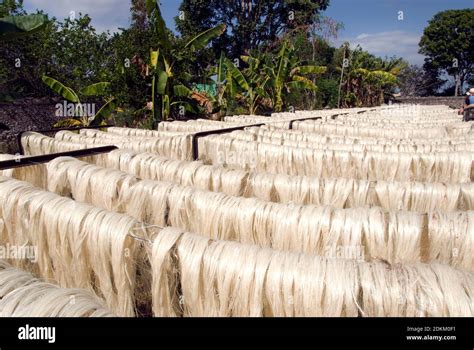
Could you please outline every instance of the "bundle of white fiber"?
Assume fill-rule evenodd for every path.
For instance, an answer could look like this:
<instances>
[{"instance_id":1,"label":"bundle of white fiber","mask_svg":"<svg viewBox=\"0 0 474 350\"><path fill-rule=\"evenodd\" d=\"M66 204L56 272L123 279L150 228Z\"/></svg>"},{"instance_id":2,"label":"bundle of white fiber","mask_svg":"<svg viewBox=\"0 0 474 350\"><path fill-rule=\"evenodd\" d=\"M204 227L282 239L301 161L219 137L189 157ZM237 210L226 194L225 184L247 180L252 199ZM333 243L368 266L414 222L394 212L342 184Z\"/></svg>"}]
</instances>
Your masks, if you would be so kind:
<instances>
[{"instance_id":1,"label":"bundle of white fiber","mask_svg":"<svg viewBox=\"0 0 474 350\"><path fill-rule=\"evenodd\" d=\"M424 138L412 138L406 139L398 137L398 138L367 137L361 136L344 136L332 134L322 134L312 133L296 130L290 130L278 129L271 125L268 125L257 128L246 128L245 132L267 138L273 138L285 140L325 143L356 144L387 144L391 145L395 144L422 145L450 145L466 143L473 143L474 140L472 134L454 137L450 136L441 138L430 139Z\"/></svg>"},{"instance_id":2,"label":"bundle of white fiber","mask_svg":"<svg viewBox=\"0 0 474 350\"><path fill-rule=\"evenodd\" d=\"M134 296L136 280L135 275L137 248L138 244L130 235L144 226L129 216L113 213L68 199L49 192L42 191L26 183L2 177L0 181L1 215L2 224L0 237L1 241L16 246L31 246L37 248L37 268L42 278L53 279L66 288L83 288L92 290L104 299L111 310L119 316L132 316L136 313Z\"/></svg>"},{"instance_id":3,"label":"bundle of white fiber","mask_svg":"<svg viewBox=\"0 0 474 350\"><path fill-rule=\"evenodd\" d=\"M114 140L103 140L96 138L88 137L82 134L79 134L75 132L66 130L62 130L57 132L54 137L55 140L63 141L68 142L78 143L93 144L97 144L102 145L104 144L108 145L112 145ZM120 140L123 142L123 139Z\"/></svg>"},{"instance_id":4,"label":"bundle of white fiber","mask_svg":"<svg viewBox=\"0 0 474 350\"><path fill-rule=\"evenodd\" d=\"M80 131L80 136L84 137L86 142L93 142L90 140L96 140L96 142L106 143L104 142L114 143L118 144L123 143L137 142L142 143L145 141L152 143L158 141L159 139L163 140L163 139L167 140L175 136L163 136L159 137L145 136L130 136L95 130L84 129ZM177 134L176 136L186 136L183 134ZM69 133L68 137L71 137Z\"/></svg>"},{"instance_id":5,"label":"bundle of white fiber","mask_svg":"<svg viewBox=\"0 0 474 350\"><path fill-rule=\"evenodd\" d=\"M460 256L455 258L449 253L451 248L441 241L452 239L449 230L445 236L443 229L432 228L435 239L428 239L423 242L421 238L424 231L424 215L412 212L387 212L380 208L370 208L338 209L330 207L306 206L266 202L255 198L234 197L219 193L205 192L166 183L150 181L142 181L129 185L116 184L116 194L112 197L105 186L99 185L104 178L100 168L78 161L69 158L55 160L52 167L48 167L48 179L58 178L62 181L52 180L52 184L62 184L58 186L49 186L49 190L62 193L79 193L81 188L90 187L96 198L105 198L94 201L92 196L81 196L81 199L96 205L108 205L107 208L122 211L134 217L138 220L162 227L166 225L202 234L216 239L231 240L284 250L322 255L329 249L339 246L365 246L366 260L382 258L390 262L440 261L455 266L472 267L472 262L464 257L473 255L473 247L468 247L459 252ZM467 226L460 224L454 227L463 240L470 240L474 232ZM448 225L458 217L458 212L444 214L435 220L441 223L437 226ZM69 181L67 175L67 167L72 165L72 173L83 173L87 170L87 175L75 182ZM108 170L110 179L124 178L124 172ZM432 254L423 257L421 252L436 244ZM444 252L439 255L438 249Z\"/></svg>"},{"instance_id":6,"label":"bundle of white fiber","mask_svg":"<svg viewBox=\"0 0 474 350\"><path fill-rule=\"evenodd\" d=\"M65 152L94 147L81 143L66 142L60 141L55 139L38 133L32 132L27 132L22 135L21 141L24 151L26 155L38 155L54 153Z\"/></svg>"},{"instance_id":7,"label":"bundle of white fiber","mask_svg":"<svg viewBox=\"0 0 474 350\"><path fill-rule=\"evenodd\" d=\"M100 137L111 134L114 135L128 136L145 137L163 137L178 136L183 135L183 133L177 132L162 132L154 130L150 130L142 129L130 128L112 127L107 129L107 133L99 130L89 130L87 129L81 130L81 134L91 137Z\"/></svg>"},{"instance_id":8,"label":"bundle of white fiber","mask_svg":"<svg viewBox=\"0 0 474 350\"><path fill-rule=\"evenodd\" d=\"M251 141L255 141L259 143L263 143L276 145L315 149L344 151L363 152L369 151L374 152L388 152L392 153L401 152L408 153L412 152L423 153L444 152L465 151L474 151L474 143L468 143L452 145L420 145L398 144L352 144L311 142L288 140L255 135L244 131L237 131L227 135L230 137L238 140Z\"/></svg>"},{"instance_id":9,"label":"bundle of white fiber","mask_svg":"<svg viewBox=\"0 0 474 350\"><path fill-rule=\"evenodd\" d=\"M47 180L47 189L62 196L72 197L77 201L91 204L109 210L119 212L124 212L120 206L122 202L119 197L122 191L126 191L125 187L130 187L139 181L135 176L124 173L111 169L98 167L94 165L79 161L75 158L69 157L61 157L55 159L48 163L47 168L48 179Z\"/></svg>"},{"instance_id":10,"label":"bundle of white fiber","mask_svg":"<svg viewBox=\"0 0 474 350\"><path fill-rule=\"evenodd\" d=\"M201 162L192 162L172 160L148 153L135 153L124 150L117 150L109 153L108 158L104 158L98 165L116 169L138 176L140 178L161 181L169 181L184 186L188 186L207 191L223 192L230 195L241 196L247 187L247 181L248 173L244 171L238 170L227 169L223 167L203 165Z\"/></svg>"},{"instance_id":11,"label":"bundle of white fiber","mask_svg":"<svg viewBox=\"0 0 474 350\"><path fill-rule=\"evenodd\" d=\"M28 182L38 187L44 188L46 184L45 182L46 178L46 173L44 164L38 164L25 167L14 168L5 170L0 170L0 176L5 176ZM0 154L0 161L15 160L19 160L25 157L20 155Z\"/></svg>"},{"instance_id":12,"label":"bundle of white fiber","mask_svg":"<svg viewBox=\"0 0 474 350\"><path fill-rule=\"evenodd\" d=\"M404 127L411 126L418 126L422 125L429 126L440 126L459 125L462 121L460 117L452 118L437 118L435 117L427 119L406 119L395 118L391 116L387 118L374 118L368 115L366 115L363 117L350 114L349 115L339 116L334 120L339 121L346 123L352 123L356 122L376 124L399 127L400 126Z\"/></svg>"},{"instance_id":13,"label":"bundle of white fiber","mask_svg":"<svg viewBox=\"0 0 474 350\"><path fill-rule=\"evenodd\" d=\"M352 260L334 259L277 251L238 243L214 240L173 229L165 229L159 233L154 241L151 257L153 279L152 292L154 316L212 316L227 317L231 316L276 317L318 316L322 317L357 316L473 316L474 276L471 272L463 272L438 264L390 265L383 262L363 263Z\"/></svg>"},{"instance_id":14,"label":"bundle of white fiber","mask_svg":"<svg viewBox=\"0 0 474 350\"><path fill-rule=\"evenodd\" d=\"M104 301L88 291L81 289L71 289L61 288L53 284L45 282L35 278L30 273L12 267L0 260L0 317L115 317L112 313L104 307Z\"/></svg>"},{"instance_id":15,"label":"bundle of white fiber","mask_svg":"<svg viewBox=\"0 0 474 350\"><path fill-rule=\"evenodd\" d=\"M468 152L437 153L431 154L364 152L352 152L320 150L263 144L255 142L237 140L221 135L213 135L199 139L199 158L207 164L221 165L239 169L268 172L278 174L316 176L320 178L347 177L364 180L411 181L461 183L471 181L472 154Z\"/></svg>"},{"instance_id":16,"label":"bundle of white fiber","mask_svg":"<svg viewBox=\"0 0 474 350\"><path fill-rule=\"evenodd\" d=\"M296 122L292 125L294 129L310 132L314 132L326 134L336 134L346 136L364 136L375 137L398 138L432 138L449 136L447 129L442 127L438 127L413 129L390 128L392 129L372 127L351 126L332 124L325 124L312 121L303 121L301 122Z\"/></svg>"},{"instance_id":17,"label":"bundle of white fiber","mask_svg":"<svg viewBox=\"0 0 474 350\"><path fill-rule=\"evenodd\" d=\"M365 259L369 261L379 257L391 262L437 261L469 269L473 267L472 261L463 260L473 255L473 245L459 251L456 258L450 254L451 249L440 242L429 239L422 241L424 226L424 215L410 212L386 212L379 208L339 209L324 207L287 205L264 202L256 199L244 199L218 194L212 194L186 189L172 188L169 195L169 214L168 223L172 226L207 235L213 238L231 240L284 250L322 255L329 249L339 246L365 247L366 254ZM473 230L460 224L455 227L460 237L468 241L472 241ZM443 250L446 254L431 253L423 257L421 251L436 244L436 249ZM453 222L459 213L455 212L442 215L443 224ZM434 234L445 240L450 240L451 234L433 228Z\"/></svg>"},{"instance_id":18,"label":"bundle of white fiber","mask_svg":"<svg viewBox=\"0 0 474 350\"><path fill-rule=\"evenodd\" d=\"M181 186L188 186L205 191L220 192L233 196L253 197L279 203L310 204L340 208L346 208L370 206L379 206L388 210L405 210L421 212L429 212L435 210L450 211L474 209L474 183L450 184L439 183L370 181L339 178L318 179L313 177L241 171L215 166L204 165L199 162L189 162L172 160L146 153L138 154L125 150L116 150L109 153L107 157L97 157L97 165L123 171L143 179L172 182Z\"/></svg>"},{"instance_id":19,"label":"bundle of white fiber","mask_svg":"<svg viewBox=\"0 0 474 350\"><path fill-rule=\"evenodd\" d=\"M108 142L116 142L118 143L123 142L138 141L145 140L150 141L158 139L147 136L128 136L117 134L95 130L90 130L86 129L80 131L79 135L86 138L86 140L90 138L93 139L99 140L103 142L107 141Z\"/></svg>"},{"instance_id":20,"label":"bundle of white fiber","mask_svg":"<svg viewBox=\"0 0 474 350\"><path fill-rule=\"evenodd\" d=\"M170 189L175 186L170 183L158 182L145 180L141 181L135 176L117 170L100 167L68 157L60 157L50 162L47 166L48 177L47 186L48 190L59 195L71 197L76 201L93 205L104 209L121 213L127 213L141 222L162 226L166 225L168 206L167 200Z\"/></svg>"},{"instance_id":21,"label":"bundle of white fiber","mask_svg":"<svg viewBox=\"0 0 474 350\"><path fill-rule=\"evenodd\" d=\"M427 239L430 241L429 250L429 256L434 259L442 261L452 260L454 266L458 266L473 270L472 269L474 261L474 212L470 211L460 212L449 214L438 211L428 214L428 235ZM446 246L442 249L439 245L442 240Z\"/></svg>"},{"instance_id":22,"label":"bundle of white fiber","mask_svg":"<svg viewBox=\"0 0 474 350\"><path fill-rule=\"evenodd\" d=\"M192 159L192 139L190 135L160 138L151 138L129 137L124 136L108 140L99 138L89 137L83 135L79 135L69 131L61 131L55 134L55 139L69 142L82 143L89 145L114 145L120 148L125 149L133 150L137 152L149 152L175 159L179 159L183 160Z\"/></svg>"},{"instance_id":23,"label":"bundle of white fiber","mask_svg":"<svg viewBox=\"0 0 474 350\"><path fill-rule=\"evenodd\" d=\"M384 118L376 118L366 115L364 117L351 115L346 115L342 116L339 116L332 121L336 122L340 122L349 124L352 123L362 123L364 124L389 126L402 127L415 126L413 127L426 126L438 126L461 125L462 121L461 118L437 119L419 119L417 120L393 118L394 117Z\"/></svg>"},{"instance_id":24,"label":"bundle of white fiber","mask_svg":"<svg viewBox=\"0 0 474 350\"><path fill-rule=\"evenodd\" d=\"M299 204L311 204L321 206L331 206L337 208L344 208L377 205L377 200L374 193L370 187L370 182L362 180L357 180L339 178L327 179L319 179L311 177L297 176L292 176L277 174L250 172L247 182L247 189L245 193L245 197L254 197L269 201L280 203Z\"/></svg>"},{"instance_id":25,"label":"bundle of white fiber","mask_svg":"<svg viewBox=\"0 0 474 350\"><path fill-rule=\"evenodd\" d=\"M162 132L162 131L185 132L199 132L204 131L225 128L230 126L228 124L217 122L216 121L214 125L197 123L194 121L189 121L185 122L181 121L175 121L171 122L163 122L158 125L158 131Z\"/></svg>"},{"instance_id":26,"label":"bundle of white fiber","mask_svg":"<svg viewBox=\"0 0 474 350\"><path fill-rule=\"evenodd\" d=\"M250 128L243 131L232 132L228 135L236 138L251 141L257 141L276 144L299 144L306 147L315 147L319 144L330 146L343 145L354 145L364 146L369 149L370 146L374 150L378 148L382 150L387 150L392 148L397 151L410 150L421 152L451 150L461 149L463 148L467 149L474 144L474 139L470 137L429 140L425 139L389 139L367 138L345 137L329 135L322 135L303 133L299 133L292 130L286 131L274 131L261 128Z\"/></svg>"},{"instance_id":27,"label":"bundle of white fiber","mask_svg":"<svg viewBox=\"0 0 474 350\"><path fill-rule=\"evenodd\" d=\"M219 121L201 120L192 120L185 122L181 121L165 122L161 122L158 126L158 131L161 132L165 131L170 132L177 132L194 133L204 131L215 130L248 125L247 123L228 123Z\"/></svg>"},{"instance_id":28,"label":"bundle of white fiber","mask_svg":"<svg viewBox=\"0 0 474 350\"><path fill-rule=\"evenodd\" d=\"M424 128L445 128L449 135L457 134L462 135L470 132L471 126L463 122L459 119L450 123L424 122L426 123L411 123L379 121L359 119L360 120L351 120L343 117L332 120L323 121L325 125L340 125L354 127L380 128L393 129L412 129L414 130ZM318 124L322 124L323 120L311 120L312 123Z\"/></svg>"}]
</instances>

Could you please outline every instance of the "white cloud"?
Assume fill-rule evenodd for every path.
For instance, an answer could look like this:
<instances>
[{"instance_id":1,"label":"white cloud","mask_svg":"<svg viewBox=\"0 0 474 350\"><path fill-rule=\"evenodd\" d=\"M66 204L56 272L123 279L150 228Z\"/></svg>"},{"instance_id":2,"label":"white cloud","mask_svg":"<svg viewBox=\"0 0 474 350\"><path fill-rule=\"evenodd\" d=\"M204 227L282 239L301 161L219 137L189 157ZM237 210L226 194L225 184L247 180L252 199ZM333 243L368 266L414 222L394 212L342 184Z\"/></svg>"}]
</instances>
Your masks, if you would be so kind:
<instances>
[{"instance_id":1,"label":"white cloud","mask_svg":"<svg viewBox=\"0 0 474 350\"><path fill-rule=\"evenodd\" d=\"M38 9L43 10L51 16L55 17L60 21L70 16L71 11L75 11L76 17L80 13L89 15L92 19L93 26L100 32L108 30L112 32L117 31L119 27L125 27L129 21L129 12L130 2L125 0L63 0L59 1L43 0L31 0L26 4L27 8L33 10Z\"/></svg>"},{"instance_id":2,"label":"white cloud","mask_svg":"<svg viewBox=\"0 0 474 350\"><path fill-rule=\"evenodd\" d=\"M424 61L424 56L419 54L418 53L421 34L401 31L388 31L369 34L370 33L363 33L353 38L342 38L335 43L339 45L346 41L348 41L354 47L359 45L364 49L377 56L395 56L402 57L411 63L421 65Z\"/></svg>"},{"instance_id":3,"label":"white cloud","mask_svg":"<svg viewBox=\"0 0 474 350\"><path fill-rule=\"evenodd\" d=\"M359 35L355 38L358 40L361 40L366 38L370 36L369 34L364 33Z\"/></svg>"}]
</instances>

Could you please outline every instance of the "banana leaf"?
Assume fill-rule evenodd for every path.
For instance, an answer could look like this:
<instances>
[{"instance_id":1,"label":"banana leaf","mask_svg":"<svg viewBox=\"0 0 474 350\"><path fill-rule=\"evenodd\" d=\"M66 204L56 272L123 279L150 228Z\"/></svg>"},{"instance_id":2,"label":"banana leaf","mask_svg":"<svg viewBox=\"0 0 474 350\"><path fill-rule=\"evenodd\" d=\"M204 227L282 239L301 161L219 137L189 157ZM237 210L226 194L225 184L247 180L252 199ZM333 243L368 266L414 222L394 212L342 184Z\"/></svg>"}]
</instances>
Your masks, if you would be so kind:
<instances>
[{"instance_id":1,"label":"banana leaf","mask_svg":"<svg viewBox=\"0 0 474 350\"><path fill-rule=\"evenodd\" d=\"M109 91L110 87L110 82L100 82L98 83L92 84L84 88L80 91L81 94L87 96L102 96L106 95Z\"/></svg>"},{"instance_id":2,"label":"banana leaf","mask_svg":"<svg viewBox=\"0 0 474 350\"><path fill-rule=\"evenodd\" d=\"M60 95L67 100L74 103L80 103L80 101L76 93L70 88L64 85L58 81L52 78L45 75L43 75L42 80L45 84L55 92Z\"/></svg>"}]
</instances>

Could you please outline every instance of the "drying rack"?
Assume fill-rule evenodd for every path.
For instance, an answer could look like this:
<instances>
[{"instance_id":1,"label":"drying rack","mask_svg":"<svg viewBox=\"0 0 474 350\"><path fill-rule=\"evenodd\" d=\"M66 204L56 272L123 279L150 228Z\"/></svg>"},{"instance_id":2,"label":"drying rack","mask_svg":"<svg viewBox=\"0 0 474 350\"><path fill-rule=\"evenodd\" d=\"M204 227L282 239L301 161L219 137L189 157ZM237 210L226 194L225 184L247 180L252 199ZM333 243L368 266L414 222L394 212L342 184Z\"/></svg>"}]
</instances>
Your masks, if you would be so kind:
<instances>
[{"instance_id":1,"label":"drying rack","mask_svg":"<svg viewBox=\"0 0 474 350\"><path fill-rule=\"evenodd\" d=\"M0 161L0 170L4 170L24 167L47 163L56 158L61 157L73 157L77 158L97 155L111 152L118 148L115 146L101 146L103 147L98 147L82 149L67 152L53 153L44 155L24 157L18 157L14 159L4 161ZM38 130L29 130L23 131L17 134L17 140L19 151L19 155L24 156L24 150L21 141L23 134L27 132L35 132L44 134L55 133L61 131L76 131L84 129L99 129L112 127L114 125L106 125L102 126L91 126L83 127L61 128Z\"/></svg>"},{"instance_id":2,"label":"drying rack","mask_svg":"<svg viewBox=\"0 0 474 350\"><path fill-rule=\"evenodd\" d=\"M76 150L67 152L55 153L43 155L27 157L19 157L15 159L8 160L0 162L0 170L5 170L9 169L25 167L30 166L47 163L56 158L61 157L73 157L77 158L96 155L101 154L108 153L118 148L115 146L105 146L101 147Z\"/></svg>"},{"instance_id":3,"label":"drying rack","mask_svg":"<svg viewBox=\"0 0 474 350\"><path fill-rule=\"evenodd\" d=\"M8 166L13 167L19 167L19 164L26 164L28 158L31 160L30 165L35 161L38 163L44 163L61 156L83 157L94 154L93 150L99 150L96 154L109 152L118 148L114 146L107 146L105 147L101 147L61 153L24 158L0 162L0 170L8 169ZM257 124L253 124L228 128L203 131L192 134L192 156L194 161L199 160L199 139L206 136L224 134L252 127L260 127L268 123L259 123ZM61 131L76 131L86 129L100 129L113 127L113 125L105 125L103 126L73 127L71 128L61 128L41 130L22 131L17 136L17 141L20 155L24 155L24 150L21 141L23 134L27 132L35 132L44 134L55 133ZM299 121L316 120L322 119L322 117L310 117L308 118L289 120L289 130L293 129L294 123ZM339 113L331 116L332 119L336 119L338 116L350 114L348 113ZM359 114L367 112L368 110L358 112ZM7 167L2 169L1 166ZM15 164L18 166L11 166Z\"/></svg>"},{"instance_id":4,"label":"drying rack","mask_svg":"<svg viewBox=\"0 0 474 350\"><path fill-rule=\"evenodd\" d=\"M232 131L244 130L245 128L254 127L259 127L267 124L263 123L259 123L261 124L257 124L241 126L229 128L213 130L204 131L193 134L192 135L192 147L193 159L194 161L198 160L199 156L199 142L198 142L200 138L212 135L224 134L234 132Z\"/></svg>"},{"instance_id":5,"label":"drying rack","mask_svg":"<svg viewBox=\"0 0 474 350\"><path fill-rule=\"evenodd\" d=\"M17 141L19 152L20 155L24 155L24 150L21 141L21 139L24 133L30 132L34 132L44 134L55 133L61 131L77 131L85 129L100 129L114 127L114 125L105 125L103 126L93 126L81 127L59 128L50 129L38 130L29 130L23 131L17 134Z\"/></svg>"},{"instance_id":6,"label":"drying rack","mask_svg":"<svg viewBox=\"0 0 474 350\"><path fill-rule=\"evenodd\" d=\"M222 134L230 133L234 131L243 130L247 128L254 127L258 127L263 126L269 124L268 123L263 123L248 125L229 128L212 130L204 131L192 134L192 152L193 160L196 161L199 159L199 139L206 136ZM298 121L315 120L322 119L322 117L308 117L308 118L289 120L289 130L293 129L293 124ZM350 113L339 113L331 116L332 119L336 119L338 116L347 115ZM367 110L364 110L363 113L367 112Z\"/></svg>"}]
</instances>

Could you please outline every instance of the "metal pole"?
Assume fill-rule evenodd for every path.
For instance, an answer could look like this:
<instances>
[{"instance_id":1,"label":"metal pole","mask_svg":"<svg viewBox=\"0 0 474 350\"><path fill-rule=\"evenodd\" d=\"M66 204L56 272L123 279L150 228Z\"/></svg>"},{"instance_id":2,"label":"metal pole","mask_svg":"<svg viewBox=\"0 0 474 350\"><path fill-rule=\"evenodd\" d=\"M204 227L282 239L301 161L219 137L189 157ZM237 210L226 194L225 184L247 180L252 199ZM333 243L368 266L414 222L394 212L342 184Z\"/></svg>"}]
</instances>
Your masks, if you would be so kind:
<instances>
[{"instance_id":1,"label":"metal pole","mask_svg":"<svg viewBox=\"0 0 474 350\"><path fill-rule=\"evenodd\" d=\"M115 146L106 146L102 147L82 149L68 152L57 153L28 157L19 158L0 162L0 170L4 170L8 169L17 168L36 165L50 162L50 161L59 157L75 157L77 158L91 156L108 153L118 148Z\"/></svg>"}]
</instances>

